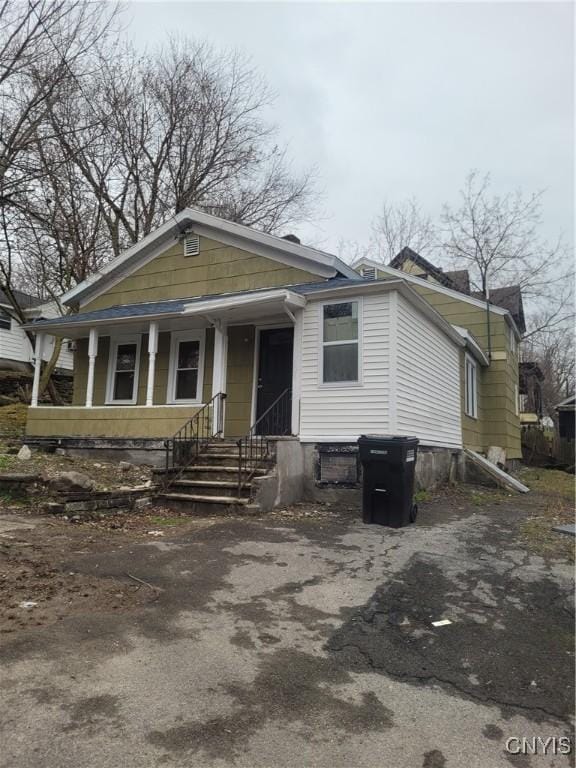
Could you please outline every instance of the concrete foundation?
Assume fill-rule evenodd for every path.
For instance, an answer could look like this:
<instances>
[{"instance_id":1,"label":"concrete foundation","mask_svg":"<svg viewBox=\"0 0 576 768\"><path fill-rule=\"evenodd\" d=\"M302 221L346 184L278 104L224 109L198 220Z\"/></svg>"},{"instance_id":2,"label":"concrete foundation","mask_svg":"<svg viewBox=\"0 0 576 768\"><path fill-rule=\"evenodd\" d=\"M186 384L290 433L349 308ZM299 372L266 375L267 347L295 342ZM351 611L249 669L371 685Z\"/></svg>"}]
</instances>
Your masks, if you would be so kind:
<instances>
[{"instance_id":1,"label":"concrete foundation","mask_svg":"<svg viewBox=\"0 0 576 768\"><path fill-rule=\"evenodd\" d=\"M302 446L297 437L280 438L275 442L276 466L269 475L253 479L253 502L257 504L261 511L265 511L299 502L303 499L303 492L305 473Z\"/></svg>"},{"instance_id":2,"label":"concrete foundation","mask_svg":"<svg viewBox=\"0 0 576 768\"><path fill-rule=\"evenodd\" d=\"M58 449L64 451L68 455L75 457L115 462L125 461L130 463L161 468L165 462L165 452L163 440L96 438L59 438L25 437L23 442L30 447L49 452L53 452Z\"/></svg>"}]
</instances>

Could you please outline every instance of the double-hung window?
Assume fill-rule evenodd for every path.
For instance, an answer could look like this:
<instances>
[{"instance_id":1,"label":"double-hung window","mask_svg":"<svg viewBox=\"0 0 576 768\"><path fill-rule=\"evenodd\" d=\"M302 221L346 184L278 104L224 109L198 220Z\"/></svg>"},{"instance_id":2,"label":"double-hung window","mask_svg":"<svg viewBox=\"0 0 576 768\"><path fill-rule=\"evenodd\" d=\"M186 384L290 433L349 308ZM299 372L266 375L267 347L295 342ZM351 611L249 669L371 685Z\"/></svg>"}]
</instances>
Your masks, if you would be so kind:
<instances>
[{"instance_id":1,"label":"double-hung window","mask_svg":"<svg viewBox=\"0 0 576 768\"><path fill-rule=\"evenodd\" d=\"M478 413L477 366L476 362L467 354L465 357L465 414L473 418L477 418Z\"/></svg>"},{"instance_id":2,"label":"double-hung window","mask_svg":"<svg viewBox=\"0 0 576 768\"><path fill-rule=\"evenodd\" d=\"M326 384L337 383L359 383L359 325L358 321L359 309L358 301L341 303L329 304L324 305L322 309L322 383Z\"/></svg>"},{"instance_id":3,"label":"double-hung window","mask_svg":"<svg viewBox=\"0 0 576 768\"><path fill-rule=\"evenodd\" d=\"M182 332L172 334L168 388L168 402L175 403L201 403L202 394L204 339L203 334L196 332Z\"/></svg>"},{"instance_id":4,"label":"double-hung window","mask_svg":"<svg viewBox=\"0 0 576 768\"><path fill-rule=\"evenodd\" d=\"M113 404L135 404L137 399L140 350L140 336L120 337L111 341L109 370L108 375L107 402Z\"/></svg>"}]
</instances>

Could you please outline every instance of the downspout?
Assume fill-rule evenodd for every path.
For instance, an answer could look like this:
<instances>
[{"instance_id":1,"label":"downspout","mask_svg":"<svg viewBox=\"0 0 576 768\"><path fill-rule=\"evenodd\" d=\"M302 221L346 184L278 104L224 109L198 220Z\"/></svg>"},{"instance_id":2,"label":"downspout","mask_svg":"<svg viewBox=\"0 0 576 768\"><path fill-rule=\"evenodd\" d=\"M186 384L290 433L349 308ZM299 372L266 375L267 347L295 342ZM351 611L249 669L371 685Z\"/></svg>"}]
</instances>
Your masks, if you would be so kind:
<instances>
[{"instance_id":1,"label":"downspout","mask_svg":"<svg viewBox=\"0 0 576 768\"><path fill-rule=\"evenodd\" d=\"M491 322L490 313L489 290L487 283L485 288L486 304L487 331L488 341L488 358L490 364L492 360L491 337Z\"/></svg>"}]
</instances>

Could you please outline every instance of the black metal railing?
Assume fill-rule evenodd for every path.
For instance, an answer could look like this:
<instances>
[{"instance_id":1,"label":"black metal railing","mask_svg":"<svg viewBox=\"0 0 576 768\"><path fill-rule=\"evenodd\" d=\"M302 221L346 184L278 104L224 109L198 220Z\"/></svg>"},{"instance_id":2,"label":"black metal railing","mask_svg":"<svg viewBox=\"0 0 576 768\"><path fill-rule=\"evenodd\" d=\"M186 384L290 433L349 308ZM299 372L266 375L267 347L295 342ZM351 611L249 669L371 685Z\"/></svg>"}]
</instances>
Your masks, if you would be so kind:
<instances>
[{"instance_id":1,"label":"black metal railing","mask_svg":"<svg viewBox=\"0 0 576 768\"><path fill-rule=\"evenodd\" d=\"M242 489L252 478L258 468L271 458L270 445L270 436L283 436L291 434L291 389L287 388L256 421L245 436L237 441L238 449L238 492L239 496Z\"/></svg>"},{"instance_id":2,"label":"black metal railing","mask_svg":"<svg viewBox=\"0 0 576 768\"><path fill-rule=\"evenodd\" d=\"M224 416L224 404L227 394L219 392L207 403L169 439L165 441L165 486L167 487L180 477L185 468L194 463L213 438L223 434Z\"/></svg>"}]
</instances>

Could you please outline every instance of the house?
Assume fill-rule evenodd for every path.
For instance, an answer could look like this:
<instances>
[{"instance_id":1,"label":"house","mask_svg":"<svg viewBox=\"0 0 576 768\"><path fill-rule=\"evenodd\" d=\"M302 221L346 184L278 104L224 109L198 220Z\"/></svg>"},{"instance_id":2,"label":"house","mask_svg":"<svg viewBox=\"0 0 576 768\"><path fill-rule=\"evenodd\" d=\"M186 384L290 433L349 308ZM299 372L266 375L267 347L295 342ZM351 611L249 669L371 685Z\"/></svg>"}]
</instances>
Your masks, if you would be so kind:
<instances>
[{"instance_id":1,"label":"house","mask_svg":"<svg viewBox=\"0 0 576 768\"><path fill-rule=\"evenodd\" d=\"M274 237L193 209L185 209L61 298L76 313L35 323L38 357L50 335L76 340L72 407L39 406L36 385L27 423L27 442L57 445L77 450L97 450L161 464L181 470L190 451L205 469L190 480L178 480L181 499L206 500L212 491L231 493L261 473L259 488L279 504L333 487L355 487L359 481L356 441L362 433L416 435L420 441L419 466L447 476L465 445L480 449L497 442L513 454L519 426L517 413L508 414L507 381L517 381L516 349L519 332L508 310L492 307L492 360L485 349L485 304L467 296L460 312L441 311L454 292L438 294L424 281L396 269L368 280L332 254L302 245L293 238ZM276 474L265 477L264 459L269 462L273 442L278 460ZM219 479L211 483L206 478L212 471ZM230 472L229 483L220 478Z\"/></svg>"},{"instance_id":2,"label":"house","mask_svg":"<svg viewBox=\"0 0 576 768\"><path fill-rule=\"evenodd\" d=\"M544 426L544 422L552 421L543 413L542 383L545 377L538 363L531 361L521 361L519 365L520 420L522 427Z\"/></svg>"},{"instance_id":3,"label":"house","mask_svg":"<svg viewBox=\"0 0 576 768\"><path fill-rule=\"evenodd\" d=\"M519 345L525 326L521 292L518 285L492 290L489 303L479 293L471 292L466 270L445 273L409 248L404 248L388 266L363 258L352 264L365 279L403 279L428 303L450 323L459 328L479 347L485 362L481 363L470 355L469 351L460 351L463 445L476 451L486 454L490 446L504 448L508 463L522 459L520 430L519 375Z\"/></svg>"},{"instance_id":4,"label":"house","mask_svg":"<svg viewBox=\"0 0 576 768\"><path fill-rule=\"evenodd\" d=\"M0 370L29 371L34 359L34 351L28 337L20 323L11 316L11 305L7 296L0 289ZM47 302L39 298L15 289L16 298L27 319L33 321L42 318L54 317L58 315L54 302ZM65 344L60 354L57 367L64 372L73 370L73 352L69 345ZM43 360L49 360L52 354L53 338L47 340L43 350Z\"/></svg>"},{"instance_id":5,"label":"house","mask_svg":"<svg viewBox=\"0 0 576 768\"><path fill-rule=\"evenodd\" d=\"M575 428L576 396L572 395L556 405L555 409L558 415L558 433L560 438L572 442L575 440Z\"/></svg>"}]
</instances>

